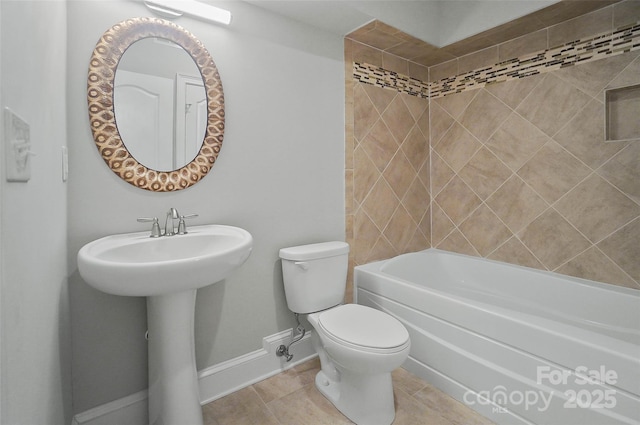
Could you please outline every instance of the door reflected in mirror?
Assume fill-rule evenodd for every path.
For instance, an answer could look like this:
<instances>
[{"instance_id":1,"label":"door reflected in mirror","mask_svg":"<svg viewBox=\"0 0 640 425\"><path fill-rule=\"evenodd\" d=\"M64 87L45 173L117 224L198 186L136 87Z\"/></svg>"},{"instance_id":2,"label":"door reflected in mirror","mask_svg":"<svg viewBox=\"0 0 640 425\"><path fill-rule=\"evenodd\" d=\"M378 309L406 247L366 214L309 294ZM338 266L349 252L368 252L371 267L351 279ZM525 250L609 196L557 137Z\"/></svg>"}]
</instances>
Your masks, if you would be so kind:
<instances>
[{"instance_id":1,"label":"door reflected in mirror","mask_svg":"<svg viewBox=\"0 0 640 425\"><path fill-rule=\"evenodd\" d=\"M157 18L141 17L127 19L116 24L107 30L97 42L89 63L87 86L87 96L89 121L95 144L102 158L110 169L124 181L142 189L157 192L165 192L185 189L201 181L210 171L217 159L224 139L225 119L224 92L219 72L207 49L193 34L172 22ZM194 74L191 70L181 71L175 67L170 76L179 82L180 91L174 88L173 108L178 103L178 113L172 114L181 118L173 120L160 118L160 100L151 101L147 99L140 102L152 104L151 112L141 109L143 115L152 117L141 131L127 127L127 121L143 121L132 112L138 113L138 107L131 107L128 102L119 103L117 123L115 109L115 77L124 52L132 53L132 60L137 56L128 49L137 42L146 39L156 39L172 42L180 46L191 59L197 70ZM153 152L149 161L165 161L159 166L145 164L145 152L152 145L136 142L147 139L148 133L163 133L159 126L163 125L162 121L173 122L173 129L165 133L185 135L187 142L171 145L170 160L163 154L158 153L155 160ZM164 68L164 64L177 62L159 54L143 60L150 62L157 61L152 67L156 69ZM135 144L143 146L134 156L129 150L128 144L135 150ZM198 88L203 82L206 94L203 98ZM132 136L122 137L119 127ZM187 125L187 121L198 122L194 127ZM207 116L204 123L200 120L199 116ZM132 72L143 73L140 69L134 68ZM166 165L174 161L178 166ZM204 99L206 106L199 105ZM168 168L167 172L157 168Z\"/></svg>"},{"instance_id":2,"label":"door reflected in mirror","mask_svg":"<svg viewBox=\"0 0 640 425\"><path fill-rule=\"evenodd\" d=\"M132 156L139 162L149 168L160 171L171 171L181 168L193 160L200 150L205 135L207 120L207 101L204 86L200 72L193 59L182 47L172 41L151 36L132 43L122 56L116 71L114 87L114 108L116 124L123 142Z\"/></svg>"}]
</instances>

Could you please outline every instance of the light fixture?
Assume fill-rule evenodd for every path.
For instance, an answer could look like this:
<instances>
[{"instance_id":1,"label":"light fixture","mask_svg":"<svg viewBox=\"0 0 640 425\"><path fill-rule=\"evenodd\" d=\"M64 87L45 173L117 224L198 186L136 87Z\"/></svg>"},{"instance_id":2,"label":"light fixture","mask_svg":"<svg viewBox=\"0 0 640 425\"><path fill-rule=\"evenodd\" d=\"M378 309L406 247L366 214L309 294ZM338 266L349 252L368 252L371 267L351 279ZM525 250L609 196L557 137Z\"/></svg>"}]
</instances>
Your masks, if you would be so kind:
<instances>
[{"instance_id":1,"label":"light fixture","mask_svg":"<svg viewBox=\"0 0 640 425\"><path fill-rule=\"evenodd\" d=\"M231 21L231 14L229 11L193 0L147 0L143 2L149 9L159 14L169 18L174 18L187 15L208 21L229 25Z\"/></svg>"}]
</instances>

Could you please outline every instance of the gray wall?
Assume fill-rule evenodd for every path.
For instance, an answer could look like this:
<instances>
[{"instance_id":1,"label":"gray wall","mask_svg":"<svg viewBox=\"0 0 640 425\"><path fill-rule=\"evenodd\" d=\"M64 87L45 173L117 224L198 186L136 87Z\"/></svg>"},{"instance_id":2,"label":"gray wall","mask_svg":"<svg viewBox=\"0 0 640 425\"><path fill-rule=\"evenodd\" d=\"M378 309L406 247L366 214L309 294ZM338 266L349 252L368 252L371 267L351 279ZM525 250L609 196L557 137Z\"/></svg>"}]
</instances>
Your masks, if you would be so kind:
<instances>
[{"instance_id":1,"label":"gray wall","mask_svg":"<svg viewBox=\"0 0 640 425\"><path fill-rule=\"evenodd\" d=\"M226 28L182 17L175 22L199 37L212 55L220 71L226 98L226 132L221 154L210 174L192 188L176 193L151 193L134 187L118 179L105 165L94 146L88 122L86 102L86 74L90 55L101 34L113 24L132 16L149 16L149 12L138 2L72 1L68 3L68 122L70 165L68 229L74 413L80 412L146 388L146 308L144 299L109 296L92 289L78 276L76 256L81 245L104 235L147 229L135 217L154 215L162 216L169 207L175 207L182 213L199 213L193 224L223 223L243 227L254 235L254 251L245 265L227 280L199 291L196 309L196 358L201 369L260 348L263 337L294 326L284 299L278 253L282 246L344 238L344 94L343 45L342 38L272 15L240 1L220 5L234 12L233 24Z\"/></svg>"},{"instance_id":2,"label":"gray wall","mask_svg":"<svg viewBox=\"0 0 640 425\"><path fill-rule=\"evenodd\" d=\"M66 73L66 7L64 2L4 1L0 3L2 68L0 85L2 89L0 105L9 107L29 124L32 149L38 156L31 157L31 180L26 183L7 183L3 173L0 178L2 234L1 263L2 299L1 312L2 408L0 424L67 424L71 422L70 347L66 269L67 235L66 231L67 185L61 179L61 147L67 143L65 97ZM0 149L0 162L4 164L4 145ZM4 143L4 134L0 129L1 139Z\"/></svg>"}]
</instances>

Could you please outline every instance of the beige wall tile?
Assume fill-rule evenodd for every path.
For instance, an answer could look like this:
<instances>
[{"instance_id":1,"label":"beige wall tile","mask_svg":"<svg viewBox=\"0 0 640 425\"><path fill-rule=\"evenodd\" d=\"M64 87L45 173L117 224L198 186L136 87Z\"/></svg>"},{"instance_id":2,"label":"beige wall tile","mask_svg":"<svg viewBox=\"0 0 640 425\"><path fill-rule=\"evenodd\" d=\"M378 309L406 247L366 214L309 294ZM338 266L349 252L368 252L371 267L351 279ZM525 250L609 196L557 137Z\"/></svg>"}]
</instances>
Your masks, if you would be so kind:
<instances>
[{"instance_id":1,"label":"beige wall tile","mask_svg":"<svg viewBox=\"0 0 640 425\"><path fill-rule=\"evenodd\" d=\"M456 56L441 49L434 49L417 57L413 57L411 60L417 63L428 67L456 59Z\"/></svg>"},{"instance_id":2,"label":"beige wall tile","mask_svg":"<svg viewBox=\"0 0 640 425\"><path fill-rule=\"evenodd\" d=\"M408 61L408 65L409 77L419 80L423 82L429 82L429 67L425 66L412 61Z\"/></svg>"},{"instance_id":3,"label":"beige wall tile","mask_svg":"<svg viewBox=\"0 0 640 425\"><path fill-rule=\"evenodd\" d=\"M408 244L411 240L413 236L418 230L417 225L405 208L401 204L395 212L384 231L383 234L395 249L398 252L404 252Z\"/></svg>"},{"instance_id":4,"label":"beige wall tile","mask_svg":"<svg viewBox=\"0 0 640 425\"><path fill-rule=\"evenodd\" d=\"M476 208L481 204L481 200L464 182L460 177L454 176L447 186L435 197L435 200L449 218L455 225L459 224Z\"/></svg>"},{"instance_id":5,"label":"beige wall tile","mask_svg":"<svg viewBox=\"0 0 640 425\"><path fill-rule=\"evenodd\" d=\"M587 165L593 169L598 168L626 146L626 143L604 143L604 116L605 112L603 104L594 99L571 120L559 133L554 136L554 140Z\"/></svg>"},{"instance_id":6,"label":"beige wall tile","mask_svg":"<svg viewBox=\"0 0 640 425\"><path fill-rule=\"evenodd\" d=\"M443 250L455 252L462 254L474 256L479 256L478 252L475 249L463 235L458 230L454 230L439 244L436 247Z\"/></svg>"},{"instance_id":7,"label":"beige wall tile","mask_svg":"<svg viewBox=\"0 0 640 425\"><path fill-rule=\"evenodd\" d=\"M472 90L437 98L433 102L440 106L454 118L458 119L462 113L466 110L469 105L479 94L481 90Z\"/></svg>"},{"instance_id":8,"label":"beige wall tile","mask_svg":"<svg viewBox=\"0 0 640 425\"><path fill-rule=\"evenodd\" d=\"M472 133L480 142L485 142L511 113L511 109L502 102L485 90L481 89L459 118L460 123Z\"/></svg>"},{"instance_id":9,"label":"beige wall tile","mask_svg":"<svg viewBox=\"0 0 640 425\"><path fill-rule=\"evenodd\" d=\"M352 110L354 135L357 140L358 141L362 140L368 133L379 118L373 103L371 101L364 90L360 85L356 85L353 92L354 101ZM352 106L348 104L345 106Z\"/></svg>"},{"instance_id":10,"label":"beige wall tile","mask_svg":"<svg viewBox=\"0 0 640 425\"><path fill-rule=\"evenodd\" d=\"M532 124L517 114L513 113L493 135L488 141L486 146L493 152L509 167L515 172L523 165L546 143L550 140L544 133Z\"/></svg>"},{"instance_id":11,"label":"beige wall tile","mask_svg":"<svg viewBox=\"0 0 640 425\"><path fill-rule=\"evenodd\" d=\"M430 113L431 117L429 125L430 125L430 145L433 147L438 145L442 139L442 136L447 132L454 122L454 119L436 102L432 100L430 107Z\"/></svg>"},{"instance_id":12,"label":"beige wall tile","mask_svg":"<svg viewBox=\"0 0 640 425\"><path fill-rule=\"evenodd\" d=\"M355 242L352 248L356 265L365 264L369 261L369 255L373 247L381 235L381 231L376 226L373 222L366 214L362 208L356 212L354 219L354 232Z\"/></svg>"},{"instance_id":13,"label":"beige wall tile","mask_svg":"<svg viewBox=\"0 0 640 425\"><path fill-rule=\"evenodd\" d=\"M413 119L409 110L406 105L399 96L396 96L389 106L387 108L382 115L382 118L388 127L398 144L402 143L416 121Z\"/></svg>"},{"instance_id":14,"label":"beige wall tile","mask_svg":"<svg viewBox=\"0 0 640 425\"><path fill-rule=\"evenodd\" d=\"M485 89L495 96L511 108L515 109L528 95L544 78L544 74L509 81L508 83L496 83L485 86Z\"/></svg>"},{"instance_id":15,"label":"beige wall tile","mask_svg":"<svg viewBox=\"0 0 640 425\"><path fill-rule=\"evenodd\" d=\"M409 71L408 60L398 56L385 52L382 53L383 68L389 71L392 71L402 75L409 76Z\"/></svg>"},{"instance_id":16,"label":"beige wall tile","mask_svg":"<svg viewBox=\"0 0 640 425\"><path fill-rule=\"evenodd\" d=\"M517 235L523 243L542 263L548 270L554 270L566 262L585 250L592 244L585 238L558 213L552 209L549 209L535 220Z\"/></svg>"},{"instance_id":17,"label":"beige wall tile","mask_svg":"<svg viewBox=\"0 0 640 425\"><path fill-rule=\"evenodd\" d=\"M640 263L637 258L640 258L640 244L637 243L640 239L640 218L637 218L629 224L623 227L597 245L597 247L601 250L628 274L632 278L636 281L636 283L640 282Z\"/></svg>"},{"instance_id":18,"label":"beige wall tile","mask_svg":"<svg viewBox=\"0 0 640 425\"><path fill-rule=\"evenodd\" d=\"M428 109L429 103L429 99L424 99L420 97L409 95L402 92L399 96L405 104L409 110L414 120L419 120L423 116L424 112Z\"/></svg>"},{"instance_id":19,"label":"beige wall tile","mask_svg":"<svg viewBox=\"0 0 640 425\"><path fill-rule=\"evenodd\" d=\"M404 152L414 170L417 171L421 168L428 156L429 149L428 144L428 139L423 134L419 127L415 126L413 128L401 146L402 151Z\"/></svg>"},{"instance_id":20,"label":"beige wall tile","mask_svg":"<svg viewBox=\"0 0 640 425\"><path fill-rule=\"evenodd\" d=\"M354 183L353 174L354 174L352 169L345 169L345 215L353 214L354 210L354 198L353 187Z\"/></svg>"},{"instance_id":21,"label":"beige wall tile","mask_svg":"<svg viewBox=\"0 0 640 425\"><path fill-rule=\"evenodd\" d=\"M608 282L635 289L640 289L639 285L617 265L607 257L604 253L594 246L587 250L558 269L557 272L563 274L592 280Z\"/></svg>"},{"instance_id":22,"label":"beige wall tile","mask_svg":"<svg viewBox=\"0 0 640 425\"><path fill-rule=\"evenodd\" d=\"M530 223L541 213L548 208L548 204L517 176L512 176L508 181L486 200L487 204L510 229L515 233L519 231Z\"/></svg>"},{"instance_id":23,"label":"beige wall tile","mask_svg":"<svg viewBox=\"0 0 640 425\"><path fill-rule=\"evenodd\" d=\"M418 177L426 188L427 188L431 194L432 190L431 185L431 175L430 177L431 169L430 150L426 151L427 156L424 161L422 167L418 171Z\"/></svg>"},{"instance_id":24,"label":"beige wall tile","mask_svg":"<svg viewBox=\"0 0 640 425\"><path fill-rule=\"evenodd\" d=\"M362 208L381 231L385 228L399 203L390 186L385 180L380 179L374 186L362 204Z\"/></svg>"},{"instance_id":25,"label":"beige wall tile","mask_svg":"<svg viewBox=\"0 0 640 425\"><path fill-rule=\"evenodd\" d=\"M484 34L480 33L454 43L444 46L441 50L456 56L461 57L467 55L474 54L482 50L487 49L497 44L495 41L490 38L484 36Z\"/></svg>"},{"instance_id":26,"label":"beige wall tile","mask_svg":"<svg viewBox=\"0 0 640 425\"><path fill-rule=\"evenodd\" d=\"M635 142L629 144L609 161L602 166L597 172L615 186L637 203L640 204L640 175L640 143Z\"/></svg>"},{"instance_id":27,"label":"beige wall tile","mask_svg":"<svg viewBox=\"0 0 640 425\"><path fill-rule=\"evenodd\" d=\"M640 50L638 51L631 52L624 54L634 58L633 62L621 73L606 86L606 89L617 88L638 84L640 84Z\"/></svg>"},{"instance_id":28,"label":"beige wall tile","mask_svg":"<svg viewBox=\"0 0 640 425\"><path fill-rule=\"evenodd\" d=\"M546 144L517 172L518 176L537 192L541 196L548 202L552 203L556 201L570 190L590 173L590 169L569 154L556 143L551 141Z\"/></svg>"},{"instance_id":29,"label":"beige wall tile","mask_svg":"<svg viewBox=\"0 0 640 425\"><path fill-rule=\"evenodd\" d=\"M484 147L479 150L461 170L458 174L481 199L485 199L489 196L511 176L512 172L494 155L486 148Z\"/></svg>"},{"instance_id":30,"label":"beige wall tile","mask_svg":"<svg viewBox=\"0 0 640 425\"><path fill-rule=\"evenodd\" d=\"M411 168L411 164L409 160L402 151L398 151L391 161L390 161L388 166L383 173L384 178L388 183L398 198L401 199L404 197L413 181L415 174L410 172Z\"/></svg>"},{"instance_id":31,"label":"beige wall tile","mask_svg":"<svg viewBox=\"0 0 640 425\"><path fill-rule=\"evenodd\" d=\"M542 82L534 88L528 97L520 104L516 110L526 119L535 125L548 135L552 136L563 127L565 123L579 111L591 99L588 95L557 77L551 74L547 74Z\"/></svg>"},{"instance_id":32,"label":"beige wall tile","mask_svg":"<svg viewBox=\"0 0 640 425\"><path fill-rule=\"evenodd\" d=\"M358 42L353 42L352 47L352 61L360 63L367 63L372 65L382 67L382 51L365 44Z\"/></svg>"},{"instance_id":33,"label":"beige wall tile","mask_svg":"<svg viewBox=\"0 0 640 425\"><path fill-rule=\"evenodd\" d=\"M458 58L458 72L461 74L477 69L493 65L499 62L498 46L493 46Z\"/></svg>"},{"instance_id":34,"label":"beige wall tile","mask_svg":"<svg viewBox=\"0 0 640 425\"><path fill-rule=\"evenodd\" d=\"M455 225L444 212L437 203L433 202L431 210L432 214L431 224L432 246L436 246L440 243L455 229Z\"/></svg>"},{"instance_id":35,"label":"beige wall tile","mask_svg":"<svg viewBox=\"0 0 640 425\"><path fill-rule=\"evenodd\" d=\"M397 91L388 89L383 89L368 84L358 83L357 86L361 87L374 105L378 114L382 114L390 104L397 95ZM373 114L376 120L378 117L377 115Z\"/></svg>"},{"instance_id":36,"label":"beige wall tile","mask_svg":"<svg viewBox=\"0 0 640 425\"><path fill-rule=\"evenodd\" d=\"M379 239L377 240L370 253L368 260L370 262L391 258L399 254L399 253L388 240L381 235Z\"/></svg>"},{"instance_id":37,"label":"beige wall tile","mask_svg":"<svg viewBox=\"0 0 640 425\"><path fill-rule=\"evenodd\" d=\"M640 19L640 1L634 0L628 0L615 4L613 7L614 18L613 21L614 28L617 28L629 25L636 24Z\"/></svg>"},{"instance_id":38,"label":"beige wall tile","mask_svg":"<svg viewBox=\"0 0 640 425\"><path fill-rule=\"evenodd\" d=\"M556 3L533 14L538 19L546 26L552 26L601 8L605 6L609 6L611 3L610 1L588 0L573 0L571 1L564 1Z\"/></svg>"},{"instance_id":39,"label":"beige wall tile","mask_svg":"<svg viewBox=\"0 0 640 425\"><path fill-rule=\"evenodd\" d=\"M529 54L544 50L548 48L547 44L548 40L548 33L547 29L542 29L511 40L501 44L498 47L499 52L498 57L499 62L514 58L525 56Z\"/></svg>"},{"instance_id":40,"label":"beige wall tile","mask_svg":"<svg viewBox=\"0 0 640 425\"><path fill-rule=\"evenodd\" d=\"M353 188L354 186L353 199L359 203L363 201L375 183L380 177L380 173L365 151L363 147L358 147L354 153Z\"/></svg>"},{"instance_id":41,"label":"beige wall tile","mask_svg":"<svg viewBox=\"0 0 640 425\"><path fill-rule=\"evenodd\" d=\"M549 28L549 48L559 46L569 42L604 32L613 30L613 7L607 7L553 26Z\"/></svg>"},{"instance_id":42,"label":"beige wall tile","mask_svg":"<svg viewBox=\"0 0 640 425\"><path fill-rule=\"evenodd\" d=\"M612 77L617 75L627 67L636 56L635 55L619 55L603 60L586 63L579 66L574 66L563 68L553 74L568 82L575 87L593 97L602 91L607 84L611 81Z\"/></svg>"},{"instance_id":43,"label":"beige wall tile","mask_svg":"<svg viewBox=\"0 0 640 425\"><path fill-rule=\"evenodd\" d=\"M453 177L456 174L436 152L432 152L431 157L431 188L433 196L437 195L446 185Z\"/></svg>"},{"instance_id":44,"label":"beige wall tile","mask_svg":"<svg viewBox=\"0 0 640 425\"><path fill-rule=\"evenodd\" d=\"M391 159L392 159L399 147L392 133L385 123L381 120L378 120L373 126L371 130L360 143L360 146L364 149L378 169L380 171L384 170Z\"/></svg>"},{"instance_id":45,"label":"beige wall tile","mask_svg":"<svg viewBox=\"0 0 640 425\"><path fill-rule=\"evenodd\" d=\"M481 256L485 257L510 238L513 235L500 219L492 212L490 208L483 204L470 215L459 227L459 229L465 237L473 246Z\"/></svg>"},{"instance_id":46,"label":"beige wall tile","mask_svg":"<svg viewBox=\"0 0 640 425\"><path fill-rule=\"evenodd\" d=\"M420 180L416 177L413 181L407 192L402 200L402 203L414 220L416 222L420 222L423 216L425 211L429 207L430 199L429 190L424 186Z\"/></svg>"},{"instance_id":47,"label":"beige wall tile","mask_svg":"<svg viewBox=\"0 0 640 425\"><path fill-rule=\"evenodd\" d=\"M435 147L434 149L453 171L458 172L483 145L468 131L459 123L455 122Z\"/></svg>"},{"instance_id":48,"label":"beige wall tile","mask_svg":"<svg viewBox=\"0 0 640 425\"><path fill-rule=\"evenodd\" d=\"M515 235L506 242L487 257L493 260L505 262L522 266L545 270L545 268Z\"/></svg>"},{"instance_id":49,"label":"beige wall tile","mask_svg":"<svg viewBox=\"0 0 640 425\"><path fill-rule=\"evenodd\" d=\"M458 60L456 57L455 59L440 63L429 68L429 81L436 81L456 75L460 74L458 67Z\"/></svg>"},{"instance_id":50,"label":"beige wall tile","mask_svg":"<svg viewBox=\"0 0 640 425\"><path fill-rule=\"evenodd\" d=\"M397 45L403 43L403 39L394 34L399 30L390 31L388 26L382 26L378 20L373 27L362 28L354 32L350 33L347 37L351 39L380 50L385 50Z\"/></svg>"},{"instance_id":51,"label":"beige wall tile","mask_svg":"<svg viewBox=\"0 0 640 425\"><path fill-rule=\"evenodd\" d=\"M640 205L638 205L610 184L596 174L592 174L568 193L555 205L555 209L559 212L574 226L595 244L616 230L640 215Z\"/></svg>"}]
</instances>

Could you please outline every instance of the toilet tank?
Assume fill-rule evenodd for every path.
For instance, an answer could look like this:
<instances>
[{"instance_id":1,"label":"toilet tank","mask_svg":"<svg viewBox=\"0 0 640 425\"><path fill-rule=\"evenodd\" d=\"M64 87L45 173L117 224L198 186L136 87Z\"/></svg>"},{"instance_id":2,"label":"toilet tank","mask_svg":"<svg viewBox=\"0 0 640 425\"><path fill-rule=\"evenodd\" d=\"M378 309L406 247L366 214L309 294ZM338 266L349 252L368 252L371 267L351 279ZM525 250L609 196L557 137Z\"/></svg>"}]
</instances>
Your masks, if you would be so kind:
<instances>
[{"instance_id":1,"label":"toilet tank","mask_svg":"<svg viewBox=\"0 0 640 425\"><path fill-rule=\"evenodd\" d=\"M285 248L281 249L279 255L282 260L282 265L285 293L288 306L291 311L302 314L320 311L342 303L344 299L348 266L348 258L349 246L346 242L335 241Z\"/></svg>"}]
</instances>

